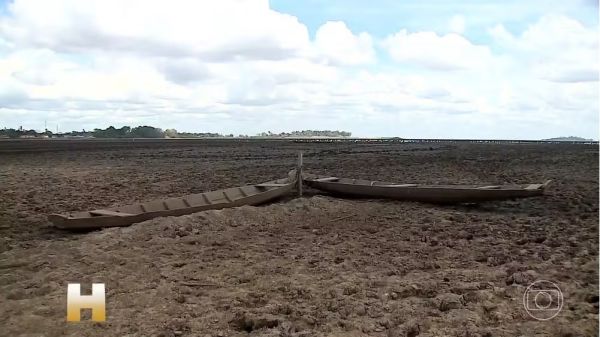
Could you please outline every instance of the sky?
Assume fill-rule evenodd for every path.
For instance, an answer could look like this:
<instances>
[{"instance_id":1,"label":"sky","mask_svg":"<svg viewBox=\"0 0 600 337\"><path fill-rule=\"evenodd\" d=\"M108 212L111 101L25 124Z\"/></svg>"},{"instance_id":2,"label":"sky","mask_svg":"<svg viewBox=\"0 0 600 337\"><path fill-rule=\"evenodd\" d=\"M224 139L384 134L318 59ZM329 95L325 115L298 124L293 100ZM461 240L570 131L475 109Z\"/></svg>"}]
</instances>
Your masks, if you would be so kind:
<instances>
[{"instance_id":1,"label":"sky","mask_svg":"<svg viewBox=\"0 0 600 337\"><path fill-rule=\"evenodd\" d=\"M590 0L465 1L339 0L223 0L217 1L157 0L153 1L131 0L0 0L0 127L44 130L45 123L51 131L90 130L96 128L147 125L190 132L212 132L254 135L262 131L323 130L344 130L361 137L532 139L571 136L599 139L599 41L598 2Z\"/></svg>"}]
</instances>

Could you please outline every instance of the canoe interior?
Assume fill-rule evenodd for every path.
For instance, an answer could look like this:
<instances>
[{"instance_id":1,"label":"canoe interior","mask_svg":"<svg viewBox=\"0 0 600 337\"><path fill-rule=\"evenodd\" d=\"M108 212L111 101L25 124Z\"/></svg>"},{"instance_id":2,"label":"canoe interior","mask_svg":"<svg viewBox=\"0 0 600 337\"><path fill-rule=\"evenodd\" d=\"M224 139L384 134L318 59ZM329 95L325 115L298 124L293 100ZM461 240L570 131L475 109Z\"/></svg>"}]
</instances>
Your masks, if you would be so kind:
<instances>
[{"instance_id":1,"label":"canoe interior","mask_svg":"<svg viewBox=\"0 0 600 337\"><path fill-rule=\"evenodd\" d=\"M76 229L124 226L162 216L178 216L207 210L246 205L257 205L279 197L293 189L296 183L292 178L286 178L259 184L224 189L172 198L162 199L147 202L90 211L71 212L66 214L51 214L48 219L58 227Z\"/></svg>"}]
</instances>

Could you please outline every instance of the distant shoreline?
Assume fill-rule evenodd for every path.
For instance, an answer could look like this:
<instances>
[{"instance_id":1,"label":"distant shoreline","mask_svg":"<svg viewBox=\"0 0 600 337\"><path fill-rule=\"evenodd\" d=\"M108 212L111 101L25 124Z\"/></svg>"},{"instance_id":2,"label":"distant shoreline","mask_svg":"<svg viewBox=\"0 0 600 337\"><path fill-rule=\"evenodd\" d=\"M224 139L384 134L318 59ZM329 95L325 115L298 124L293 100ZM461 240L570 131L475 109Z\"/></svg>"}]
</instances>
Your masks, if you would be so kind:
<instances>
[{"instance_id":1,"label":"distant shoreline","mask_svg":"<svg viewBox=\"0 0 600 337\"><path fill-rule=\"evenodd\" d=\"M106 138L84 137L61 137L45 138L37 137L35 138L0 138L0 142L25 142L29 141L38 142L66 142L73 141L96 142L120 142L124 143L137 142L166 142L189 141L235 141L242 142L246 141L250 142L255 141L283 141L306 142L345 142L349 143L354 142L367 143L371 142L392 143L492 143L515 144L519 143L542 144L598 144L598 141L589 139L575 140L546 139L542 140L529 139L459 139L437 138L410 138L388 137L374 137L370 138L354 137L193 137L161 138Z\"/></svg>"},{"instance_id":2,"label":"distant shoreline","mask_svg":"<svg viewBox=\"0 0 600 337\"><path fill-rule=\"evenodd\" d=\"M566 137L558 137L546 139L543 139L543 141L551 141L570 142L578 142L595 141L592 139L588 139L580 137L570 136Z\"/></svg>"}]
</instances>

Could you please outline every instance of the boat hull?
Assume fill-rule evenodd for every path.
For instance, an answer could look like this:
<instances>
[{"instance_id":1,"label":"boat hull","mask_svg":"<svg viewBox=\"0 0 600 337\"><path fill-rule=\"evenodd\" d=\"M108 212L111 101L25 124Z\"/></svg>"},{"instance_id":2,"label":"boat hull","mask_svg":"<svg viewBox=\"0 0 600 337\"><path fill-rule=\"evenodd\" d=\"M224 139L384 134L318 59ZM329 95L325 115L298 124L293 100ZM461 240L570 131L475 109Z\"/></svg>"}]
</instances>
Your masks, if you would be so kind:
<instances>
[{"instance_id":1,"label":"boat hull","mask_svg":"<svg viewBox=\"0 0 600 337\"><path fill-rule=\"evenodd\" d=\"M208 210L212 210L249 205L257 205L271 201L291 192L295 188L296 182L288 179L282 179L265 183L190 195L179 198L173 198L148 202L144 203L91 211L77 212L66 214L52 214L47 217L56 227L64 229L77 230L128 226L132 224L160 217L185 215Z\"/></svg>"},{"instance_id":2,"label":"boat hull","mask_svg":"<svg viewBox=\"0 0 600 337\"><path fill-rule=\"evenodd\" d=\"M498 188L486 188L482 185L442 185L438 186L432 185L421 185L409 184L401 185L390 183L353 179L347 179L341 178L336 181L318 181L326 178L313 177L304 179L304 183L314 188L334 194L358 197L381 198L442 204L463 203L472 203L530 197L542 195L548 182L544 184L512 185L504 186L497 186Z\"/></svg>"}]
</instances>

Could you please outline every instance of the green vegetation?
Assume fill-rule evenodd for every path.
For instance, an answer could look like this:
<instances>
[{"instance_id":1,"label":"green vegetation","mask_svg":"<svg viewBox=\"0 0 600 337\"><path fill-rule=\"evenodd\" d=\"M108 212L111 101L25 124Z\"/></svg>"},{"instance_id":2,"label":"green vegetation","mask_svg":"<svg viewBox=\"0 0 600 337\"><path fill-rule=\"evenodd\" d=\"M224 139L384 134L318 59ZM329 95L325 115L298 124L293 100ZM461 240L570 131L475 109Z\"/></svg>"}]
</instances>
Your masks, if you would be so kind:
<instances>
[{"instance_id":1,"label":"green vegetation","mask_svg":"<svg viewBox=\"0 0 600 337\"><path fill-rule=\"evenodd\" d=\"M3 128L5 129L0 129L0 138L33 138L40 137L38 138L47 137L52 137L53 133L47 130L45 132L39 133L34 130L24 130L23 128L15 129L9 129Z\"/></svg>"},{"instance_id":2,"label":"green vegetation","mask_svg":"<svg viewBox=\"0 0 600 337\"><path fill-rule=\"evenodd\" d=\"M148 126L140 126L132 128L128 126L124 126L119 129L117 129L112 126L106 129L94 129L92 135L96 138L165 138L165 133L161 129Z\"/></svg>"}]
</instances>

